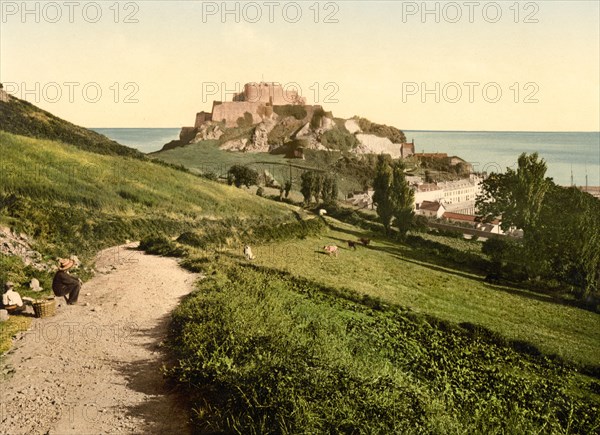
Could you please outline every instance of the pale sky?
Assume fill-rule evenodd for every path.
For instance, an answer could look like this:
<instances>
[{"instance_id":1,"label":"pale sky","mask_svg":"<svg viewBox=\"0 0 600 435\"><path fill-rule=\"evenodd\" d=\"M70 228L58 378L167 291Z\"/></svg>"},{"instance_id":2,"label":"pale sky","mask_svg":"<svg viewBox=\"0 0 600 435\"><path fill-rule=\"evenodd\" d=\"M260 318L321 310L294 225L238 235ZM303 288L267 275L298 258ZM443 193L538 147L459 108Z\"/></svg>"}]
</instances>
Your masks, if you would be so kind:
<instances>
[{"instance_id":1,"label":"pale sky","mask_svg":"<svg viewBox=\"0 0 600 435\"><path fill-rule=\"evenodd\" d=\"M599 1L485 2L385 2L381 1L295 2L280 1L236 2L167 1L27 2L1 0L0 5L0 80L8 91L74 123L89 127L177 127L193 124L196 111L210 111L213 100L231 100L231 91L250 81L275 81L289 87L297 85L309 103L319 103L339 117L358 115L406 130L566 131L600 131L600 62ZM232 11L222 17L225 8Z\"/></svg>"}]
</instances>

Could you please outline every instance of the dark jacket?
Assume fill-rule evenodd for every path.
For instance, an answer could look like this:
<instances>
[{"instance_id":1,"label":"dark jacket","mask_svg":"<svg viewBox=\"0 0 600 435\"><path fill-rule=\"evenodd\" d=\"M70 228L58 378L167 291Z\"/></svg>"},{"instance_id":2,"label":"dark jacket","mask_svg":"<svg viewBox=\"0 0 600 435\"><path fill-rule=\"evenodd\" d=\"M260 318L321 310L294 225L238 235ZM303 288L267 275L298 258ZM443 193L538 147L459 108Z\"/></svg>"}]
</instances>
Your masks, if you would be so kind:
<instances>
[{"instance_id":1,"label":"dark jacket","mask_svg":"<svg viewBox=\"0 0 600 435\"><path fill-rule=\"evenodd\" d=\"M54 277L52 287L53 291L56 296L63 296L70 293L75 289L80 286L79 279L75 277L68 274L67 271L58 270Z\"/></svg>"}]
</instances>

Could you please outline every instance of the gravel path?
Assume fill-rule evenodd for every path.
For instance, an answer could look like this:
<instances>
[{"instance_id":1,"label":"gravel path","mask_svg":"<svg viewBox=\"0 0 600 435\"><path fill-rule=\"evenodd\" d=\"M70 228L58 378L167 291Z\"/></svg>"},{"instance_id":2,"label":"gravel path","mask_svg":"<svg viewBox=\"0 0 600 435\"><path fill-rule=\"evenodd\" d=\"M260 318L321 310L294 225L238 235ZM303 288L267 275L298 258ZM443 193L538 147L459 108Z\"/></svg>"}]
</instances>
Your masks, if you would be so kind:
<instances>
[{"instance_id":1,"label":"gravel path","mask_svg":"<svg viewBox=\"0 0 600 435\"><path fill-rule=\"evenodd\" d=\"M167 330L169 315L183 296L189 293L198 276L180 268L175 259L152 256L132 249L132 244L102 251L96 260L97 275L83 286L77 306L66 306L62 298L56 298L61 305L54 317L34 320L31 329L19 337L3 363L0 390L0 434L108 434L119 433L154 434L190 434L185 406L175 392L169 391L160 372L165 356L161 346Z\"/></svg>"}]
</instances>

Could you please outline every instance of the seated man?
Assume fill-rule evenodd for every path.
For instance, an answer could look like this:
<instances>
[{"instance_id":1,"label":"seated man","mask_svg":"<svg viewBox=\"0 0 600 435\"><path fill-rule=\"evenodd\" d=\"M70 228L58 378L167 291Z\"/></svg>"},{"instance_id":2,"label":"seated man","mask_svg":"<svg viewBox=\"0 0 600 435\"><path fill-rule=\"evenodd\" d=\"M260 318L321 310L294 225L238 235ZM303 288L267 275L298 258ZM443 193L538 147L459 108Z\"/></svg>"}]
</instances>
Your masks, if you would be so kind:
<instances>
[{"instance_id":1,"label":"seated man","mask_svg":"<svg viewBox=\"0 0 600 435\"><path fill-rule=\"evenodd\" d=\"M21 313L25 310L25 306L22 300L20 295L14 289L14 284L9 281L5 283L4 292L2 296L2 302L3 308L7 310L9 314Z\"/></svg>"},{"instance_id":2,"label":"seated man","mask_svg":"<svg viewBox=\"0 0 600 435\"><path fill-rule=\"evenodd\" d=\"M80 279L69 274L68 270L74 266L75 262L71 259L60 259L59 261L58 270L55 275L53 281L52 288L55 295L64 297L68 305L74 305L77 301L82 282Z\"/></svg>"}]
</instances>

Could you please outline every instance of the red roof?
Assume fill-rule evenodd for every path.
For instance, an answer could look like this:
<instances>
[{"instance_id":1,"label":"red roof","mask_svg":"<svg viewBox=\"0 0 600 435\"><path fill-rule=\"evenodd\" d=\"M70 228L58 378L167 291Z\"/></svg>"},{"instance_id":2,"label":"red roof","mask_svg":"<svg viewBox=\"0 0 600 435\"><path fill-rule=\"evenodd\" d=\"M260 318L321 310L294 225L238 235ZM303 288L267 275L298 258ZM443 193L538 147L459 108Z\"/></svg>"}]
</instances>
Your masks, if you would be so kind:
<instances>
[{"instance_id":1,"label":"red roof","mask_svg":"<svg viewBox=\"0 0 600 435\"><path fill-rule=\"evenodd\" d=\"M442 205L438 202L424 201L419 205L419 210L424 210L433 211L437 212Z\"/></svg>"}]
</instances>

